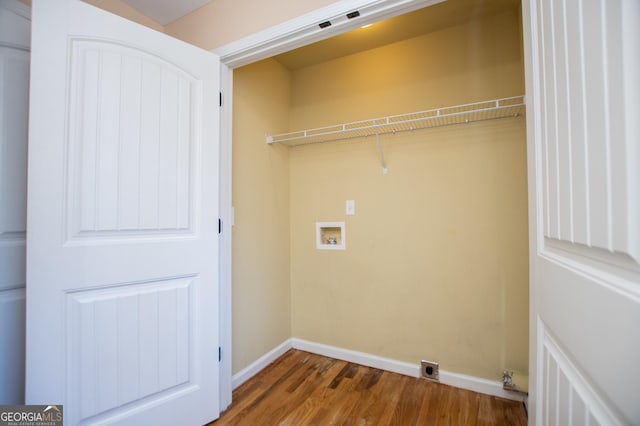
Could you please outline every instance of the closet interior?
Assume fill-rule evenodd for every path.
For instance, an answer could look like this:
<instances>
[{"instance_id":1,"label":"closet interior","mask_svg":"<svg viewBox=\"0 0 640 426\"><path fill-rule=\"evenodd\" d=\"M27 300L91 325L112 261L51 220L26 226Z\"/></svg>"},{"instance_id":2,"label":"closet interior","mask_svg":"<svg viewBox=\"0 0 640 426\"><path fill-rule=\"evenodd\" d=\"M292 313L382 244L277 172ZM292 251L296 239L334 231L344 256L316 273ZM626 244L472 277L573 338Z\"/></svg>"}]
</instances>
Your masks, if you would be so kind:
<instances>
[{"instance_id":1,"label":"closet interior","mask_svg":"<svg viewBox=\"0 0 640 426\"><path fill-rule=\"evenodd\" d=\"M356 351L418 365L422 359L438 361L442 370L498 381L505 369L528 372L528 249L524 74L519 0L482 1L451 0L234 70L233 159L234 248L257 260L257 267L250 270L234 263L234 373L288 337ZM344 223L345 250L320 250L317 242L316 223ZM394 34L392 39L384 39L385 32Z\"/></svg>"}]
</instances>

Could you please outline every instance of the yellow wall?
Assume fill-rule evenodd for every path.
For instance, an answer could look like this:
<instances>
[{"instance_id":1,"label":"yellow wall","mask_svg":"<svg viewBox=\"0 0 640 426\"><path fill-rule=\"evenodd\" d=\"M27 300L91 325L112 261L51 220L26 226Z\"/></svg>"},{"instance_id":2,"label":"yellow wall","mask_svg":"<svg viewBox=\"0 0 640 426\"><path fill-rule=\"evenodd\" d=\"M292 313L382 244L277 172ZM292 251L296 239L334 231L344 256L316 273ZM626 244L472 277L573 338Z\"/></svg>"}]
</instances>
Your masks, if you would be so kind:
<instances>
[{"instance_id":1,"label":"yellow wall","mask_svg":"<svg viewBox=\"0 0 640 426\"><path fill-rule=\"evenodd\" d=\"M497 380L503 368L528 371L528 263L525 125L523 117L382 136L389 173L383 176L374 137L292 148L290 154L292 332L295 337L417 364L422 358L441 362L441 369ZM305 128L524 93L517 11L292 72L291 130ZM315 250L315 221L346 221L347 251ZM356 216L344 216L346 199L356 200Z\"/></svg>"},{"instance_id":2,"label":"yellow wall","mask_svg":"<svg viewBox=\"0 0 640 426\"><path fill-rule=\"evenodd\" d=\"M264 144L265 134L524 93L519 24L514 12L312 67L289 73L272 59L234 70L233 198L236 216L233 239L233 368L234 374L286 339L293 336L415 363L424 358L440 361L444 369L497 380L503 367L527 371L528 317L526 174L523 119L512 119L382 137L390 172L383 177L374 140L366 139L289 149ZM209 50L333 2L323 0L293 3L282 0L263 6L246 1L218 0L167 26L166 32ZM314 222L344 220L347 224L347 250L343 252L315 250ZM344 216L344 200L356 199L356 217Z\"/></svg>"},{"instance_id":3,"label":"yellow wall","mask_svg":"<svg viewBox=\"0 0 640 426\"><path fill-rule=\"evenodd\" d=\"M508 13L471 22L466 25L453 27L384 47L345 57L319 65L296 70L292 75L292 102L291 129L314 127L426 109L524 93L524 73L521 58L521 40L516 10Z\"/></svg>"},{"instance_id":4,"label":"yellow wall","mask_svg":"<svg viewBox=\"0 0 640 426\"><path fill-rule=\"evenodd\" d=\"M165 28L167 33L205 49L210 50L234 41L328 5L335 2L335 0L309 0L301 1L279 0L262 1L250 0L215 0L210 3L178 20L168 24Z\"/></svg>"},{"instance_id":5,"label":"yellow wall","mask_svg":"<svg viewBox=\"0 0 640 426\"><path fill-rule=\"evenodd\" d=\"M265 140L266 133L287 131L290 96L290 73L274 60L266 60L234 71L233 116L233 185L232 194L235 213L235 225L233 229L233 282L232 286L233 348L232 370L236 373L287 339L291 336L290 286L289 175L289 152L286 147L266 145Z\"/></svg>"}]
</instances>

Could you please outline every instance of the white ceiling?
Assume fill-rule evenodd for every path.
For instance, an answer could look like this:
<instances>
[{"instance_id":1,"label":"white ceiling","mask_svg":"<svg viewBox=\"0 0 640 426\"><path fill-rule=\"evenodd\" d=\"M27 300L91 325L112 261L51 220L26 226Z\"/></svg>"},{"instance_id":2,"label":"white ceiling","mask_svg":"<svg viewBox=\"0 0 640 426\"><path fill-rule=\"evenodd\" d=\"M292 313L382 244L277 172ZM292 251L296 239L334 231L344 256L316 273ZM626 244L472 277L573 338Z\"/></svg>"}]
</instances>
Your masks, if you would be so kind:
<instances>
[{"instance_id":1,"label":"white ceiling","mask_svg":"<svg viewBox=\"0 0 640 426\"><path fill-rule=\"evenodd\" d=\"M154 20L162 25L166 25L211 2L211 0L122 0L140 12L144 15Z\"/></svg>"}]
</instances>

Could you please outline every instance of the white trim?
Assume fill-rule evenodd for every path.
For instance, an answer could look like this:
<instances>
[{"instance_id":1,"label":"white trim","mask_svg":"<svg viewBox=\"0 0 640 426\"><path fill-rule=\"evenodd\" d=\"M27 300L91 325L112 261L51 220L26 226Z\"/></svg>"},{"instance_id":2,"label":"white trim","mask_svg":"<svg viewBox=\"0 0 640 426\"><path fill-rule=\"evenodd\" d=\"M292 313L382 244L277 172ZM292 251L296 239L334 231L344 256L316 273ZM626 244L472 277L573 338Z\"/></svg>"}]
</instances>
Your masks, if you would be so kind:
<instances>
[{"instance_id":1,"label":"white trim","mask_svg":"<svg viewBox=\"0 0 640 426\"><path fill-rule=\"evenodd\" d=\"M286 340L276 347L237 373L232 376L232 387L235 389L254 376L289 350L292 349L292 338Z\"/></svg>"},{"instance_id":2,"label":"white trim","mask_svg":"<svg viewBox=\"0 0 640 426\"><path fill-rule=\"evenodd\" d=\"M529 397L527 401L527 407L529 424L534 425L542 424L543 420L542 411L542 396L544 389L540 387L542 374L543 324L538 314L536 287L538 283L537 271L538 255L543 248L540 244L544 241L542 234L543 228L542 217L542 176L540 147L536 142L541 116L539 108L541 94L540 89L541 78L539 74L540 66L539 49L537 35L539 31L538 26L538 3L532 0L523 0L521 5L522 13L522 28L525 86L525 92L528 108L526 119L528 201L529 229L529 379Z\"/></svg>"},{"instance_id":3,"label":"white trim","mask_svg":"<svg viewBox=\"0 0 640 426\"><path fill-rule=\"evenodd\" d=\"M238 67L334 36L370 23L409 12L444 1L445 0L342 0L280 24L230 43L214 50L224 64L232 68ZM355 19L347 19L346 14L357 10L361 14ZM322 30L318 24L329 20L332 25Z\"/></svg>"},{"instance_id":4,"label":"white trim","mask_svg":"<svg viewBox=\"0 0 640 426\"><path fill-rule=\"evenodd\" d=\"M393 372L413 377L420 377L420 365L400 361L360 352L317 343L301 339L291 338L293 348L366 366ZM489 380L472 376L447 371L440 369L439 373L440 383L477 392L517 401L526 401L526 396L517 392L507 391L502 388L502 382Z\"/></svg>"},{"instance_id":5,"label":"white trim","mask_svg":"<svg viewBox=\"0 0 640 426\"><path fill-rule=\"evenodd\" d=\"M612 425L622 425L627 423L623 419L615 414L590 383L586 377L579 371L576 365L569 357L540 320L540 326L539 330L543 337L543 354L546 352L548 356L542 365L548 368L549 363L552 361L556 362L559 375L564 375L568 382L568 391L577 395L583 402L588 411L589 415L595 419L597 424ZM542 393L540 388L544 386L552 388L548 393L560 392L560 385L555 382L555 378L547 378L546 383L544 378L540 378L538 390L538 401L542 401ZM570 413L577 411L570 400L567 410ZM566 392L567 388L561 388Z\"/></svg>"},{"instance_id":6,"label":"white trim","mask_svg":"<svg viewBox=\"0 0 640 426\"><path fill-rule=\"evenodd\" d=\"M222 221L222 231L219 241L219 294L220 298L219 321L219 342L222 354L219 366L220 411L224 411L232 403L232 248L232 231L233 219L232 196L232 145L226 141L231 141L231 126L220 125L220 157L219 180L220 184L219 201L219 214ZM232 85L233 71L221 62L220 71L220 90L223 95L220 117L220 123L231 122L232 105Z\"/></svg>"},{"instance_id":7,"label":"white trim","mask_svg":"<svg viewBox=\"0 0 640 426\"><path fill-rule=\"evenodd\" d=\"M502 381L494 381L490 380L443 370L439 371L440 382L444 384L485 394L522 402L526 401L527 397L526 395L519 392L503 390Z\"/></svg>"},{"instance_id":8,"label":"white trim","mask_svg":"<svg viewBox=\"0 0 640 426\"><path fill-rule=\"evenodd\" d=\"M292 339L293 348L332 358L338 359L366 366L413 377L420 377L420 365L408 363L365 353L341 348L296 338Z\"/></svg>"},{"instance_id":9,"label":"white trim","mask_svg":"<svg viewBox=\"0 0 640 426\"><path fill-rule=\"evenodd\" d=\"M232 379L232 385L234 390L292 348L369 367L376 368L416 378L420 377L421 364L414 364L357 351L346 349L291 337L234 375ZM502 382L490 380L443 370L439 371L440 383L489 395L517 401L527 401L526 395L517 392L507 391L502 388Z\"/></svg>"}]
</instances>

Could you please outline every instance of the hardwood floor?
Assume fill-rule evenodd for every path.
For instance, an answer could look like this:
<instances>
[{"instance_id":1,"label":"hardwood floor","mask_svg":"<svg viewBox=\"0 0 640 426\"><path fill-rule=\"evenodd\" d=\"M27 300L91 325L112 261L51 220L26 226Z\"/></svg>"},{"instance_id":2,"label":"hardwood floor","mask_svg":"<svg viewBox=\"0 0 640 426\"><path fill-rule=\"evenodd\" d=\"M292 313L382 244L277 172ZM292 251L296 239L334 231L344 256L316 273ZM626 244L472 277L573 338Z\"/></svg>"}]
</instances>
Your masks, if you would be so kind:
<instances>
[{"instance_id":1,"label":"hardwood floor","mask_svg":"<svg viewBox=\"0 0 640 426\"><path fill-rule=\"evenodd\" d=\"M433 425L527 425L527 419L522 403L485 395L440 384L296 350L291 350L233 392L233 404L210 426L237 425Z\"/></svg>"}]
</instances>

